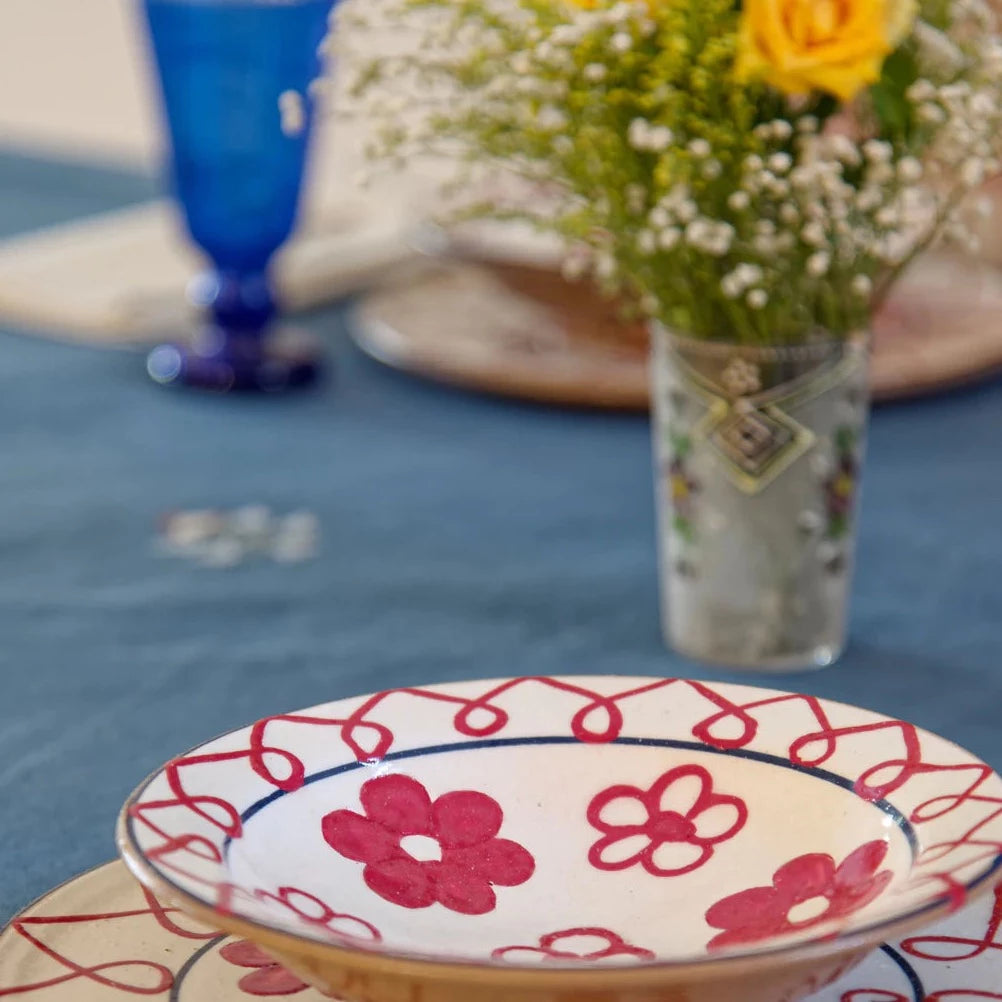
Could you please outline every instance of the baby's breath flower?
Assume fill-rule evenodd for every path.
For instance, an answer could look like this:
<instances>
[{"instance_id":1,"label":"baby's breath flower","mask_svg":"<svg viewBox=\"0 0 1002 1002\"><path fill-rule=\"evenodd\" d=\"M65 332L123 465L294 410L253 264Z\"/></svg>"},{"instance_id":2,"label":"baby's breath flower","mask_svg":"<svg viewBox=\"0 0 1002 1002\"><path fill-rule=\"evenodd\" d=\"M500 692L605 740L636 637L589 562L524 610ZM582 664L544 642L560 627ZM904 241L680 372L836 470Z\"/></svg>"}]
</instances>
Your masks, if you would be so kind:
<instances>
[{"instance_id":1,"label":"baby's breath flower","mask_svg":"<svg viewBox=\"0 0 1002 1002\"><path fill-rule=\"evenodd\" d=\"M856 166L860 164L862 159L858 148L848 137L842 134L837 134L828 138L833 154L838 160L851 166ZM885 148L889 150L889 145L870 140L863 149L866 154L866 146L875 152L879 150L881 154ZM883 162L879 155L867 153L867 155L871 161Z\"/></svg>"},{"instance_id":2,"label":"baby's breath flower","mask_svg":"<svg viewBox=\"0 0 1002 1002\"><path fill-rule=\"evenodd\" d=\"M978 185L984 180L985 172L984 164L982 160L976 157L971 157L962 164L961 171L961 180L968 188L972 188Z\"/></svg>"},{"instance_id":3,"label":"baby's breath flower","mask_svg":"<svg viewBox=\"0 0 1002 1002\"><path fill-rule=\"evenodd\" d=\"M895 225L899 218L899 214L896 208L891 205L887 205L880 208L875 215L875 220L879 226L886 228Z\"/></svg>"},{"instance_id":4,"label":"baby's breath flower","mask_svg":"<svg viewBox=\"0 0 1002 1002\"><path fill-rule=\"evenodd\" d=\"M741 296L743 289L734 279L733 274L728 274L721 279L721 290L726 299L733 300Z\"/></svg>"},{"instance_id":5,"label":"baby's breath flower","mask_svg":"<svg viewBox=\"0 0 1002 1002\"><path fill-rule=\"evenodd\" d=\"M662 205L657 205L650 213L648 218L651 225L657 229L662 229L669 226L671 222L671 217L668 210Z\"/></svg>"},{"instance_id":6,"label":"baby's breath flower","mask_svg":"<svg viewBox=\"0 0 1002 1002\"><path fill-rule=\"evenodd\" d=\"M710 224L704 219L695 219L687 225L685 232L686 241L691 245L701 247L709 231Z\"/></svg>"},{"instance_id":7,"label":"baby's breath flower","mask_svg":"<svg viewBox=\"0 0 1002 1002\"><path fill-rule=\"evenodd\" d=\"M813 247L823 247L827 242L827 234L824 227L818 220L814 219L805 224L801 231L801 238L803 242Z\"/></svg>"},{"instance_id":8,"label":"baby's breath flower","mask_svg":"<svg viewBox=\"0 0 1002 1002\"><path fill-rule=\"evenodd\" d=\"M772 135L774 139L784 142L792 136L793 128L789 121L782 119L776 119L771 124Z\"/></svg>"},{"instance_id":9,"label":"baby's breath flower","mask_svg":"<svg viewBox=\"0 0 1002 1002\"><path fill-rule=\"evenodd\" d=\"M743 262L721 279L721 287L725 296L730 299L737 299L747 290L763 280L763 271L759 266Z\"/></svg>"},{"instance_id":10,"label":"baby's breath flower","mask_svg":"<svg viewBox=\"0 0 1002 1002\"><path fill-rule=\"evenodd\" d=\"M662 152L670 146L674 139L672 131L668 126L655 126L645 119L637 118L631 122L627 132L627 139L630 146L639 151L654 152Z\"/></svg>"},{"instance_id":11,"label":"baby's breath flower","mask_svg":"<svg viewBox=\"0 0 1002 1002\"><path fill-rule=\"evenodd\" d=\"M895 177L895 169L890 163L884 162L878 162L870 165L866 172L865 179L865 183L884 186L893 181Z\"/></svg>"},{"instance_id":12,"label":"baby's breath flower","mask_svg":"<svg viewBox=\"0 0 1002 1002\"><path fill-rule=\"evenodd\" d=\"M872 291L872 281L866 274L856 274L851 281L851 288L854 293L862 298L869 297Z\"/></svg>"},{"instance_id":13,"label":"baby's breath flower","mask_svg":"<svg viewBox=\"0 0 1002 1002\"><path fill-rule=\"evenodd\" d=\"M785 174L791 167L793 162L791 157L788 153L782 152L778 152L771 155L768 160L769 169L776 174Z\"/></svg>"},{"instance_id":14,"label":"baby's breath flower","mask_svg":"<svg viewBox=\"0 0 1002 1002\"><path fill-rule=\"evenodd\" d=\"M632 14L631 5L625 2L619 2L608 11L608 19L613 23L621 24L627 22L630 18Z\"/></svg>"},{"instance_id":15,"label":"baby's breath flower","mask_svg":"<svg viewBox=\"0 0 1002 1002\"><path fill-rule=\"evenodd\" d=\"M691 199L687 198L680 201L675 208L676 215L681 222L687 223L694 219L698 213L698 205Z\"/></svg>"},{"instance_id":16,"label":"baby's breath flower","mask_svg":"<svg viewBox=\"0 0 1002 1002\"><path fill-rule=\"evenodd\" d=\"M980 91L972 96L970 103L970 110L973 116L980 118L992 115L994 113L997 100L997 96L985 91Z\"/></svg>"},{"instance_id":17,"label":"baby's breath flower","mask_svg":"<svg viewBox=\"0 0 1002 1002\"><path fill-rule=\"evenodd\" d=\"M541 128L548 131L558 131L565 128L568 124L566 116L558 109L552 106L545 106L539 110L537 117L537 125Z\"/></svg>"},{"instance_id":18,"label":"baby's breath flower","mask_svg":"<svg viewBox=\"0 0 1002 1002\"><path fill-rule=\"evenodd\" d=\"M711 152L711 147L708 141L702 138L694 138L688 144L688 151L697 157L708 157Z\"/></svg>"},{"instance_id":19,"label":"baby's breath flower","mask_svg":"<svg viewBox=\"0 0 1002 1002\"><path fill-rule=\"evenodd\" d=\"M682 235L681 231L675 227L667 227L658 234L657 242L659 247L663 250L672 250L679 242Z\"/></svg>"},{"instance_id":20,"label":"baby's breath flower","mask_svg":"<svg viewBox=\"0 0 1002 1002\"><path fill-rule=\"evenodd\" d=\"M550 36L550 40L554 45L565 46L575 46L581 39L582 33L580 27L574 24L562 24L554 28Z\"/></svg>"},{"instance_id":21,"label":"baby's breath flower","mask_svg":"<svg viewBox=\"0 0 1002 1002\"><path fill-rule=\"evenodd\" d=\"M617 267L615 258L610 253L601 253L596 256L594 268L596 276L600 279L607 280L613 277L616 273Z\"/></svg>"},{"instance_id":22,"label":"baby's breath flower","mask_svg":"<svg viewBox=\"0 0 1002 1002\"><path fill-rule=\"evenodd\" d=\"M651 127L649 122L642 118L634 118L630 124L627 133L627 138L630 146L638 150L643 150L647 148L648 136Z\"/></svg>"},{"instance_id":23,"label":"baby's breath flower","mask_svg":"<svg viewBox=\"0 0 1002 1002\"><path fill-rule=\"evenodd\" d=\"M899 161L897 167L898 176L903 183L913 183L921 179L923 171L922 166L918 159L912 156L906 156Z\"/></svg>"},{"instance_id":24,"label":"baby's breath flower","mask_svg":"<svg viewBox=\"0 0 1002 1002\"><path fill-rule=\"evenodd\" d=\"M757 288L751 290L747 295L746 300L749 306L754 310L761 310L768 304L768 295L764 289Z\"/></svg>"},{"instance_id":25,"label":"baby's breath flower","mask_svg":"<svg viewBox=\"0 0 1002 1002\"><path fill-rule=\"evenodd\" d=\"M942 123L946 118L946 113L938 104L931 102L926 102L919 106L917 114L920 121L928 125L934 125Z\"/></svg>"},{"instance_id":26,"label":"baby's breath flower","mask_svg":"<svg viewBox=\"0 0 1002 1002\"><path fill-rule=\"evenodd\" d=\"M633 46L633 39L631 35L625 32L617 32L610 40L610 45L613 50L620 53L624 53L630 50Z\"/></svg>"},{"instance_id":27,"label":"baby's breath flower","mask_svg":"<svg viewBox=\"0 0 1002 1002\"><path fill-rule=\"evenodd\" d=\"M748 209L751 202L750 195L745 190L737 190L728 195L728 205L734 212L742 212Z\"/></svg>"},{"instance_id":28,"label":"baby's breath flower","mask_svg":"<svg viewBox=\"0 0 1002 1002\"><path fill-rule=\"evenodd\" d=\"M648 134L648 149L654 152L663 152L668 149L673 141L674 137L671 129L665 126L655 126Z\"/></svg>"},{"instance_id":29,"label":"baby's breath flower","mask_svg":"<svg viewBox=\"0 0 1002 1002\"><path fill-rule=\"evenodd\" d=\"M910 85L906 91L906 96L909 101L916 104L933 99L936 94L936 88L928 79L920 78Z\"/></svg>"},{"instance_id":30,"label":"baby's breath flower","mask_svg":"<svg viewBox=\"0 0 1002 1002\"><path fill-rule=\"evenodd\" d=\"M883 203L883 194L880 188L872 185L861 190L856 197L856 207L859 212L868 213L877 209Z\"/></svg>"},{"instance_id":31,"label":"baby's breath flower","mask_svg":"<svg viewBox=\"0 0 1002 1002\"><path fill-rule=\"evenodd\" d=\"M789 175L789 179L791 186L797 189L807 189L814 185L816 176L815 171L805 165L800 165L793 168Z\"/></svg>"},{"instance_id":32,"label":"baby's breath flower","mask_svg":"<svg viewBox=\"0 0 1002 1002\"><path fill-rule=\"evenodd\" d=\"M827 273L830 266L831 259L829 253L825 251L817 251L808 258L806 265L808 274L814 277L822 277Z\"/></svg>"}]
</instances>

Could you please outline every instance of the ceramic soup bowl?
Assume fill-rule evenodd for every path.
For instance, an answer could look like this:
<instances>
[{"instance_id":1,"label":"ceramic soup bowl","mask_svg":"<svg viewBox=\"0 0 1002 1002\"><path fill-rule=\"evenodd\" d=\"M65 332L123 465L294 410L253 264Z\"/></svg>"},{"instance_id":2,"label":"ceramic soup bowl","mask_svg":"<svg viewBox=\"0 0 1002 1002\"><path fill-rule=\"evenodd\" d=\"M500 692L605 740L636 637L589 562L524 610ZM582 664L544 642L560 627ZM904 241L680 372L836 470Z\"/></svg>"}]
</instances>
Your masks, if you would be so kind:
<instances>
[{"instance_id":1,"label":"ceramic soup bowl","mask_svg":"<svg viewBox=\"0 0 1002 1002\"><path fill-rule=\"evenodd\" d=\"M123 857L144 885L209 925L252 939L295 973L328 993L360 1002L515 1002L792 1002L836 979L882 940L934 919L989 888L1002 851L1002 779L958 746L896 719L815 698L742 686L675 679L534 677L388 691L269 718L205 744L165 765L131 796L121 815L118 839Z\"/></svg>"}]
</instances>

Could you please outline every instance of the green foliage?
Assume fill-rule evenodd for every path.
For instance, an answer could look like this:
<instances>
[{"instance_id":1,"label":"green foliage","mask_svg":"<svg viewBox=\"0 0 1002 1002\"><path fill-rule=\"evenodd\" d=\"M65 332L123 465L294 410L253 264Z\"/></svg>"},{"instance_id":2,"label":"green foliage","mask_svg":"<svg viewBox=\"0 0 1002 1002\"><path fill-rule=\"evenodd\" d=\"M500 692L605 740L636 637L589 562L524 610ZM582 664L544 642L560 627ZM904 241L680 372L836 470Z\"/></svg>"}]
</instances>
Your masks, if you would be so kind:
<instances>
[{"instance_id":1,"label":"green foliage","mask_svg":"<svg viewBox=\"0 0 1002 1002\"><path fill-rule=\"evenodd\" d=\"M914 104L907 97L908 88L919 78L919 64L912 46L904 45L888 57L884 64L881 78L870 90L870 98L875 113L881 124L883 133L900 146L909 148L913 145L916 123Z\"/></svg>"}]
</instances>

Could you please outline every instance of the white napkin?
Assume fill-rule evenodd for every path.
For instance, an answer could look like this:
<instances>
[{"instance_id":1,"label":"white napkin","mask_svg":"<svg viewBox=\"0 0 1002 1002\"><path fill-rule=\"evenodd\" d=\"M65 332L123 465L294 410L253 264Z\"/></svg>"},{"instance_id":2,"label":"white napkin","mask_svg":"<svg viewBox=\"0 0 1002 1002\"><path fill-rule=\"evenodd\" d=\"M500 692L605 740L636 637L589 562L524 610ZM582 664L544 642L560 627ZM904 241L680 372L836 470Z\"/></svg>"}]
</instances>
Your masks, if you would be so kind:
<instances>
[{"instance_id":1,"label":"white napkin","mask_svg":"<svg viewBox=\"0 0 1002 1002\"><path fill-rule=\"evenodd\" d=\"M0 242L0 324L31 328L57 338L118 344L150 341L189 322L192 315L184 294L188 282L206 263L184 235L172 203L163 200L33 232ZM330 204L316 213L276 259L277 284L283 303L291 309L311 308L364 288L413 256L404 219L396 210L356 200Z\"/></svg>"}]
</instances>

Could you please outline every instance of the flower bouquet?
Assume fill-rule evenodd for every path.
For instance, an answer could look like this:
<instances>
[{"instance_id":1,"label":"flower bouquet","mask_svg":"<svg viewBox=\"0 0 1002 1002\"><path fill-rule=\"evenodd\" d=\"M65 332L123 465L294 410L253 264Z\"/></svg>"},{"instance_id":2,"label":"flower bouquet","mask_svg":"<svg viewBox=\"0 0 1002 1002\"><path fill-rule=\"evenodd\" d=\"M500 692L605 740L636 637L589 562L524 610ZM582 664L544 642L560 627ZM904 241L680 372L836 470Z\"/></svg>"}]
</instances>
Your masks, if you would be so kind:
<instances>
[{"instance_id":1,"label":"flower bouquet","mask_svg":"<svg viewBox=\"0 0 1002 1002\"><path fill-rule=\"evenodd\" d=\"M970 192L998 170L1002 126L1002 44L994 10L981 0L460 0L347 0L339 40L355 94L376 125L369 153L401 164L429 153L446 155L462 166L455 179L460 214L525 220L565 240L567 274L590 277L649 321L654 344L654 403L666 636L680 651L711 662L780 669L832 663L844 645L858 483L867 415L866 348L871 315L903 268L942 234L969 240ZM411 52L352 61L351 48L360 31L378 30L376 10L420 41ZM480 178L498 170L520 182L479 198Z\"/></svg>"}]
</instances>

